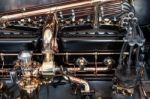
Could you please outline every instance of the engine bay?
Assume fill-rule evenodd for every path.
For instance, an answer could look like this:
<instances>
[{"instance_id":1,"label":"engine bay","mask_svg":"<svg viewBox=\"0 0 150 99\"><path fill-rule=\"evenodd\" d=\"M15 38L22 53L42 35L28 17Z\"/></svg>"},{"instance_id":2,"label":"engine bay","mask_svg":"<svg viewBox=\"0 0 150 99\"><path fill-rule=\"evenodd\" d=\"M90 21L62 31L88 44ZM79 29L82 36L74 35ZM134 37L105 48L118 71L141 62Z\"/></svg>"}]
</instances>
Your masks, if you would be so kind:
<instances>
[{"instance_id":1,"label":"engine bay","mask_svg":"<svg viewBox=\"0 0 150 99\"><path fill-rule=\"evenodd\" d=\"M135 9L134 0L82 0L80 1L76 0L74 1L58 3L48 6L40 6L24 8L21 10L6 11L0 14L0 99L74 99L148 99L150 96L149 84L150 86L149 75L149 46L148 33L150 28L140 25L138 16Z\"/></svg>"}]
</instances>

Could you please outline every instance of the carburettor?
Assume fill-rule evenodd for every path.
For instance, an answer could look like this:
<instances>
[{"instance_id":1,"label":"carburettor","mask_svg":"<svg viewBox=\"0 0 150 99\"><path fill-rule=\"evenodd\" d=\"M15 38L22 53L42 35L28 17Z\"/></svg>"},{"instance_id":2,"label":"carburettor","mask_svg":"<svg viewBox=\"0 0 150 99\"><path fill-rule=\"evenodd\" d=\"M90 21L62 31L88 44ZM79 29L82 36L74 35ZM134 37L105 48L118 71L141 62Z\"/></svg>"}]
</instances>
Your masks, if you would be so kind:
<instances>
[{"instance_id":1,"label":"carburettor","mask_svg":"<svg viewBox=\"0 0 150 99\"><path fill-rule=\"evenodd\" d=\"M19 75L20 73L20 78L18 75L17 81L18 79L17 83L20 89L21 90L25 91L29 94L33 93L36 89L37 90L40 84L39 75L39 69L41 65L40 64L40 63L33 61L32 60L32 53L28 51L22 51L18 56L18 60L16 62L15 69L19 72L15 72Z\"/></svg>"}]
</instances>

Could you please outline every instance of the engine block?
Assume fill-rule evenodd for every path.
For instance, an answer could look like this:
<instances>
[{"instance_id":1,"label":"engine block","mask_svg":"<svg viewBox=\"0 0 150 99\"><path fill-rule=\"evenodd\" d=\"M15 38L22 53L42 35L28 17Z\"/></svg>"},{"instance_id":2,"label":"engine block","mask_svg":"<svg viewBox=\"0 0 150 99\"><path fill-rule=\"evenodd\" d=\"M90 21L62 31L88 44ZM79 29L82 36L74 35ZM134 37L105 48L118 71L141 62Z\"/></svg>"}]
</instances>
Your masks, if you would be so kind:
<instances>
[{"instance_id":1,"label":"engine block","mask_svg":"<svg viewBox=\"0 0 150 99\"><path fill-rule=\"evenodd\" d=\"M145 37L142 29L138 22L138 18L134 6L134 1L130 0L83 0L79 1L75 0L74 1L57 3L50 6L39 7L35 8L34 7L24 8L22 12L16 10L0 14L1 15L0 20L0 93L2 99L72 99L129 99L144 99L150 97L148 88L149 82L147 74L147 59L148 55L146 55L149 51ZM46 90L46 95L44 94Z\"/></svg>"}]
</instances>

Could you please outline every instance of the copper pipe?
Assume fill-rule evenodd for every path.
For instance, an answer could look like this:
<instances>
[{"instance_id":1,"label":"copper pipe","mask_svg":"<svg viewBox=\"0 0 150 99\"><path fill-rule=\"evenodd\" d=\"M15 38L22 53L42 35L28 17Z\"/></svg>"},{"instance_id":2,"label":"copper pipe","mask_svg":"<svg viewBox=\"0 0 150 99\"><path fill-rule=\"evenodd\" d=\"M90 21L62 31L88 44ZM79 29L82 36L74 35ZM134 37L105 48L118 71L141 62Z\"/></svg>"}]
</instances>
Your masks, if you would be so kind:
<instances>
[{"instance_id":1,"label":"copper pipe","mask_svg":"<svg viewBox=\"0 0 150 99\"><path fill-rule=\"evenodd\" d=\"M117 11L112 10L109 12L110 11L104 12L104 15L102 16L109 16L110 14L110 16L114 15L118 13L121 13L121 10L115 10ZM113 11L113 12L112 13L112 11Z\"/></svg>"},{"instance_id":2,"label":"copper pipe","mask_svg":"<svg viewBox=\"0 0 150 99\"><path fill-rule=\"evenodd\" d=\"M18 56L20 54L16 53L0 53L0 56ZM44 55L41 53L34 53L31 55L35 55L39 56L40 55Z\"/></svg>"},{"instance_id":3,"label":"copper pipe","mask_svg":"<svg viewBox=\"0 0 150 99\"><path fill-rule=\"evenodd\" d=\"M0 18L0 22L5 22L11 20L23 18L33 16L45 14L48 14L63 10L67 9L71 9L84 6L87 5L93 5L98 2L102 3L101 4L112 1L116 1L114 0L89 0L87 1L80 2L76 3L70 4L65 5L57 6L52 7L38 10L31 11L20 13L18 13L10 15L5 15Z\"/></svg>"},{"instance_id":4,"label":"copper pipe","mask_svg":"<svg viewBox=\"0 0 150 99\"><path fill-rule=\"evenodd\" d=\"M63 55L61 56L65 55L63 56L70 55L120 55L120 51L119 53L115 52L99 52L95 53L55 53L55 55ZM130 54L127 52L122 53L125 55L126 55Z\"/></svg>"},{"instance_id":5,"label":"copper pipe","mask_svg":"<svg viewBox=\"0 0 150 99\"><path fill-rule=\"evenodd\" d=\"M95 68L91 67L86 67L86 69L85 67L83 71L86 71L95 72L95 70L98 71L108 71L109 69L109 67L99 67ZM67 68L67 71L72 72L76 72L81 71L80 68L75 68L71 67L73 68Z\"/></svg>"},{"instance_id":6,"label":"copper pipe","mask_svg":"<svg viewBox=\"0 0 150 99\"><path fill-rule=\"evenodd\" d=\"M98 71L108 71L109 69L113 70L111 68L107 66L108 67L96 67L98 68L90 67L85 67L83 71L91 71L91 72L95 71L95 69ZM76 67L70 67L66 68L68 70L66 71L72 72L76 72L80 71L80 68ZM12 68L6 68L8 69L4 68L6 69L0 69L0 72L8 72L12 70ZM56 71L60 71L60 68L56 68L55 67Z\"/></svg>"},{"instance_id":7,"label":"copper pipe","mask_svg":"<svg viewBox=\"0 0 150 99\"><path fill-rule=\"evenodd\" d=\"M99 53L53 53L56 55L63 55L61 56L65 55L63 56L68 55L120 55L120 53L114 52L101 52L103 53L97 52ZM20 54L16 53L0 53L0 57L1 55L4 56L17 56ZM36 55L39 56L44 54L41 53L34 53L31 55ZM124 52L123 54L128 55L129 53L128 52Z\"/></svg>"},{"instance_id":8,"label":"copper pipe","mask_svg":"<svg viewBox=\"0 0 150 99\"><path fill-rule=\"evenodd\" d=\"M94 13L93 9L85 9L83 10L78 11L74 12L77 14L77 18L80 14L86 13L89 14L90 13ZM69 13L64 13L63 16L67 16L71 14ZM78 14L79 14L79 15L78 16Z\"/></svg>"},{"instance_id":9,"label":"copper pipe","mask_svg":"<svg viewBox=\"0 0 150 99\"><path fill-rule=\"evenodd\" d=\"M67 80L69 80L74 83L80 84L84 86L84 90L80 91L83 92L88 92L86 93L90 92L90 87L87 81L73 76L68 75L63 77Z\"/></svg>"}]
</instances>

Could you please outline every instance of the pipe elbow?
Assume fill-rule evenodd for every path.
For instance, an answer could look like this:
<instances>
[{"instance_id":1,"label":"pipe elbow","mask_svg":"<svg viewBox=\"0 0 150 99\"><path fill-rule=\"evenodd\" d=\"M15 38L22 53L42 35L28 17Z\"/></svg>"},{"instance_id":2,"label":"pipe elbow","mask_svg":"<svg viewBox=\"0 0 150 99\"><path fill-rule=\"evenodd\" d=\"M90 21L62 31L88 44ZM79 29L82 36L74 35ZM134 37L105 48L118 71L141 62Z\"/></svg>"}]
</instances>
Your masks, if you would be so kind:
<instances>
[{"instance_id":1,"label":"pipe elbow","mask_svg":"<svg viewBox=\"0 0 150 99\"><path fill-rule=\"evenodd\" d=\"M80 91L83 92L90 92L90 87L87 81L76 77L70 76L67 76L63 77L67 80L70 80L72 82L83 85L84 86L84 90Z\"/></svg>"}]
</instances>

